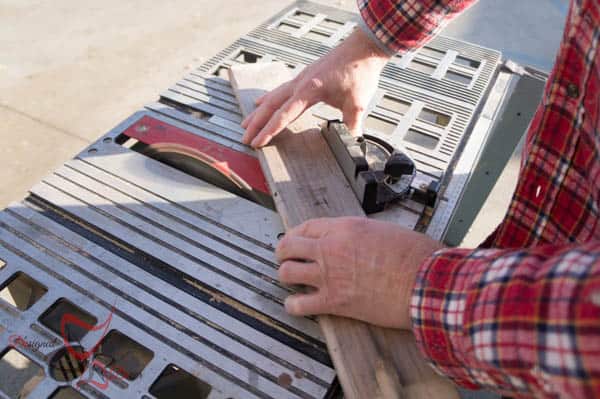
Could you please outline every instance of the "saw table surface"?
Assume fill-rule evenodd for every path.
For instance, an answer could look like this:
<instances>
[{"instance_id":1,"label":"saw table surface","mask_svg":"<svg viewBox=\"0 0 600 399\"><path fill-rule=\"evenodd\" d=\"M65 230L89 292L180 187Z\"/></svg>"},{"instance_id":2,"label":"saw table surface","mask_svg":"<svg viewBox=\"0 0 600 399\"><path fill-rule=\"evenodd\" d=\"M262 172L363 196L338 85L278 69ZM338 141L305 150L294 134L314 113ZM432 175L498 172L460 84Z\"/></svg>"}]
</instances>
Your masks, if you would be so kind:
<instances>
[{"instance_id":1,"label":"saw table surface","mask_svg":"<svg viewBox=\"0 0 600 399\"><path fill-rule=\"evenodd\" d=\"M161 93L160 98L124 121L33 187L26 198L0 212L0 374L14 379L14 389L0 385L0 397L61 398L164 398L173 396L203 398L339 398L341 389L317 319L289 317L282 306L291 289L278 283L274 248L285 229L280 217L265 198L271 199L254 150L242 144L241 111L226 72L235 64L279 61L295 72L323 55L357 28L358 15L302 1L270 19ZM392 59L383 71L378 91L365 120L365 132L388 140L401 142L418 166L414 184L421 186L436 181L443 187L436 209L406 200L370 217L394 222L441 239L467 179L459 172L471 169L488 131L473 128L490 87L498 87L499 52L440 36L422 50ZM164 157L165 152L188 156L216 172L206 176L174 158ZM336 110L320 105L311 110L314 121L339 117ZM450 387L447 398L457 394Z\"/></svg>"}]
</instances>

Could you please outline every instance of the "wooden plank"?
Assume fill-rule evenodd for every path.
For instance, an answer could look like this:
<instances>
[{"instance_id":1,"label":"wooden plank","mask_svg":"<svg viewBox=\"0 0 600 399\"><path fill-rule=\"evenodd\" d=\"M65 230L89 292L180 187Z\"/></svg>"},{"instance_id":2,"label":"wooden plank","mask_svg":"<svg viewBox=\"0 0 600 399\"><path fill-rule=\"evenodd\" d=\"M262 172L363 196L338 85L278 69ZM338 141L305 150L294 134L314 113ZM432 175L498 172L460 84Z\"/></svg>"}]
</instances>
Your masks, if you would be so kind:
<instances>
[{"instance_id":1,"label":"wooden plank","mask_svg":"<svg viewBox=\"0 0 600 399\"><path fill-rule=\"evenodd\" d=\"M437 375L427 366L415 345L414 338L410 332L376 327L355 320L327 315L318 319L346 398L457 398L458 394L450 382ZM319 130L315 118L308 112L273 140L272 144L258 151L259 159L275 200L275 205L287 230L311 218L329 216L365 216L362 209ZM241 113L247 116L255 107L255 99L259 96L291 78L293 73L282 63L262 63L247 65L235 65L230 70L230 81L240 104Z\"/></svg>"}]
</instances>

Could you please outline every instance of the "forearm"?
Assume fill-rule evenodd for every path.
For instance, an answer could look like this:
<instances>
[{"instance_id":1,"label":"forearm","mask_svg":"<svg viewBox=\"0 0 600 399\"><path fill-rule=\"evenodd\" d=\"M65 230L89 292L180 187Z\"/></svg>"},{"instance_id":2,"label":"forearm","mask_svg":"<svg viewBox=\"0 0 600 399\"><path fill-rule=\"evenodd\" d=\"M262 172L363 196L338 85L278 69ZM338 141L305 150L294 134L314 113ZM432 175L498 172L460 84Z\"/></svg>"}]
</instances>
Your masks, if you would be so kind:
<instances>
[{"instance_id":1,"label":"forearm","mask_svg":"<svg viewBox=\"0 0 600 399\"><path fill-rule=\"evenodd\" d=\"M357 0L362 19L362 28L379 47L389 55L400 52L400 53L421 47L434 36L454 17L476 2L476 0Z\"/></svg>"},{"instance_id":2,"label":"forearm","mask_svg":"<svg viewBox=\"0 0 600 399\"><path fill-rule=\"evenodd\" d=\"M484 387L526 396L532 394L586 397L600 394L600 256L600 242L577 246L547 246L521 250L477 250L451 249L439 251L421 266L413 294L411 311L415 336L424 354L438 370L462 385L473 388Z\"/></svg>"}]
</instances>

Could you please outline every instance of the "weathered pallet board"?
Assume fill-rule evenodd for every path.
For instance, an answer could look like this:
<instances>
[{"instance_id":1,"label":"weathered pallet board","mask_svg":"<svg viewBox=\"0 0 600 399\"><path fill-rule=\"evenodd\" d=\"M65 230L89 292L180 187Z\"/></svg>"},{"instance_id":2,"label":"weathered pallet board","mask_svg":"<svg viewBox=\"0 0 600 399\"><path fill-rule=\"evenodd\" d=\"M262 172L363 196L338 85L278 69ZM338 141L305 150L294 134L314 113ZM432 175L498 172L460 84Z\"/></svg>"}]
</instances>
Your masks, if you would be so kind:
<instances>
[{"instance_id":1,"label":"weathered pallet board","mask_svg":"<svg viewBox=\"0 0 600 399\"><path fill-rule=\"evenodd\" d=\"M425 363L416 347L411 333L372 326L362 322L336 316L324 315L318 319L345 395L348 399L361 398L453 398L458 396L451 384L434 373ZM275 200L275 205L287 230L311 218L345 216L365 216L363 211L334 157L317 127L316 119L310 115L304 115L273 140L272 144L258 151L262 167ZM283 63L261 63L257 64L233 66L230 70L230 80L240 104L242 115L248 115L255 107L255 100L266 91L271 90L292 77L292 73Z\"/></svg>"}]
</instances>

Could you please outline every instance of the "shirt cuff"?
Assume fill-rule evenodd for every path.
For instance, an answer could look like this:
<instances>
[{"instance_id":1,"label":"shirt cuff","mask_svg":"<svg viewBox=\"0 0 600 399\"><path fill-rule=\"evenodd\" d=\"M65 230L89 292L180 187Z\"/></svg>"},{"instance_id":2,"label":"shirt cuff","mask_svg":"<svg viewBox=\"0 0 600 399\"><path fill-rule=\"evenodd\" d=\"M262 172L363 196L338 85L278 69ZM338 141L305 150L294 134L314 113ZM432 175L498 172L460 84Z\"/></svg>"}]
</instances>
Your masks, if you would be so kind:
<instances>
[{"instance_id":1,"label":"shirt cuff","mask_svg":"<svg viewBox=\"0 0 600 399\"><path fill-rule=\"evenodd\" d=\"M397 53L397 51L387 46L381 41L367 25L361 17L358 25L363 32L370 38L372 42L376 44L378 48L382 50L385 54L391 57Z\"/></svg>"},{"instance_id":2,"label":"shirt cuff","mask_svg":"<svg viewBox=\"0 0 600 399\"><path fill-rule=\"evenodd\" d=\"M479 388L470 377L461 354L465 353L462 343L468 334L463 328L467 298L466 287L469 278L460 270L463 265L460 259L468 258L469 254L473 253L473 249L461 249L448 248L437 251L424 261L419 268L411 300L411 307L412 329L419 348L434 370L443 375L450 378L459 385L471 389Z\"/></svg>"}]
</instances>

